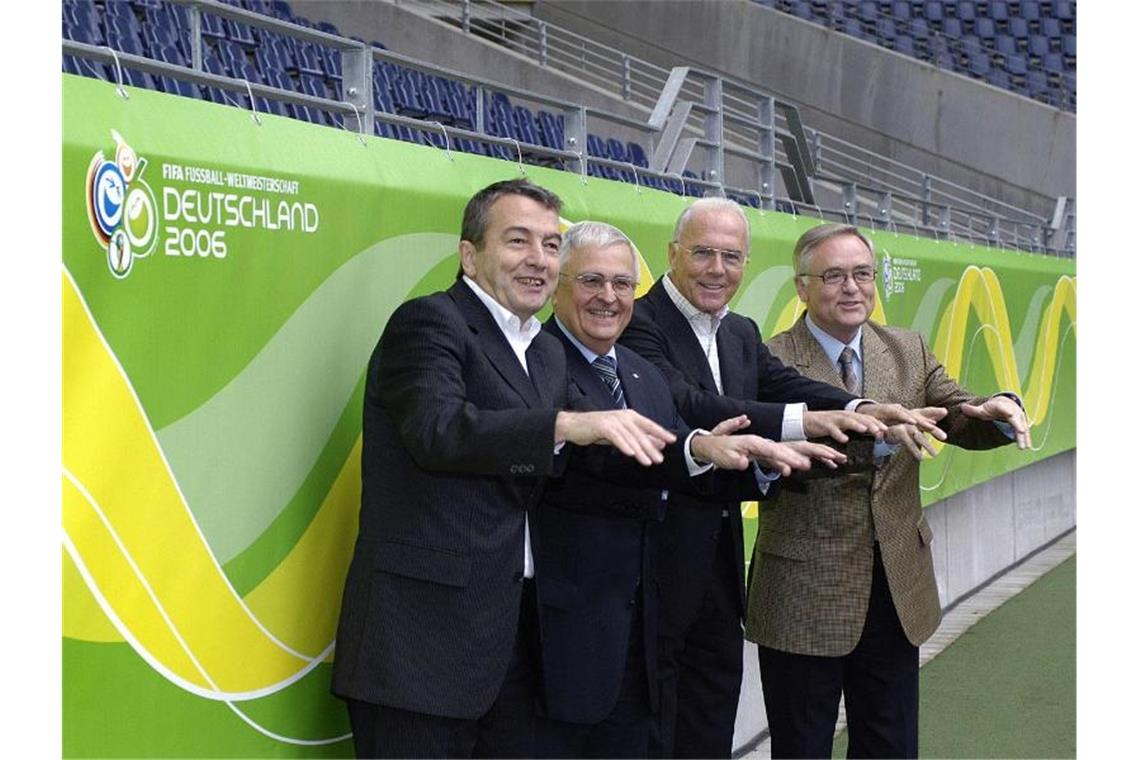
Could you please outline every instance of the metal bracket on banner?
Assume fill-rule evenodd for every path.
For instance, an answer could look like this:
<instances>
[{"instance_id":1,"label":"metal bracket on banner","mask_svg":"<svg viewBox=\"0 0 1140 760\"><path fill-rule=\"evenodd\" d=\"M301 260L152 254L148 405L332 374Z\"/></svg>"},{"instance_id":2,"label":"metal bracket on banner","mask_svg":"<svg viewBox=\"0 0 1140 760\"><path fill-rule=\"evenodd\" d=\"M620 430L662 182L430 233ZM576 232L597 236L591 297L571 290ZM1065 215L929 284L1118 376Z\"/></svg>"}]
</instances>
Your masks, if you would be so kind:
<instances>
[{"instance_id":1,"label":"metal bracket on banner","mask_svg":"<svg viewBox=\"0 0 1140 760\"><path fill-rule=\"evenodd\" d=\"M112 55L114 60L117 78L116 89L117 93L125 100L129 100L129 94L125 89L123 85L123 76L121 64L116 51L112 48L108 46L106 48Z\"/></svg>"},{"instance_id":2,"label":"metal bracket on banner","mask_svg":"<svg viewBox=\"0 0 1140 760\"><path fill-rule=\"evenodd\" d=\"M440 121L433 121L428 123L438 126L445 139L445 151L448 158L453 164L455 160L450 147L450 137L446 130L445 126Z\"/></svg>"},{"instance_id":3,"label":"metal bracket on banner","mask_svg":"<svg viewBox=\"0 0 1140 760\"><path fill-rule=\"evenodd\" d=\"M251 117L255 124L261 126L262 122L257 110L255 100L248 80L243 80L246 86L247 92L249 98L251 110L252 112Z\"/></svg>"}]
</instances>

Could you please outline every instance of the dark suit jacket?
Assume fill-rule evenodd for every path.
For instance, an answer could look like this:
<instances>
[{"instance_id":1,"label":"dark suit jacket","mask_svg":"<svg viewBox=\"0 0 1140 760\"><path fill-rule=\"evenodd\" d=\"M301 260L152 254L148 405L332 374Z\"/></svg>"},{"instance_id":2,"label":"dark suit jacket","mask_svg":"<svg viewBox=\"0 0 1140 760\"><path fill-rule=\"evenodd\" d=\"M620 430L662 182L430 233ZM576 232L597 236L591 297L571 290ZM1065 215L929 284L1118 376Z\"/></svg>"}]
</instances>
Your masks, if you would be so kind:
<instances>
[{"instance_id":1,"label":"dark suit jacket","mask_svg":"<svg viewBox=\"0 0 1140 760\"><path fill-rule=\"evenodd\" d=\"M608 447L571 447L565 476L549 483L533 524L538 528L532 536L540 601L545 705L549 718L588 725L605 719L616 705L626 667L627 652L637 603L642 602L641 630L633 634L642 637L650 707L655 710L657 695L656 656L657 586L653 545L658 525L666 513L661 488L690 480L681 447L689 431L678 418L666 381L654 366L620 345L617 349L618 372L628 406L676 433L679 440L665 450L665 463L648 469ZM570 384L571 408L580 411L615 409L611 393L552 318L544 328L563 342Z\"/></svg>"},{"instance_id":2,"label":"dark suit jacket","mask_svg":"<svg viewBox=\"0 0 1140 760\"><path fill-rule=\"evenodd\" d=\"M565 405L566 379L564 350L552 336L540 332L527 351L529 378L490 314L468 286L459 280L448 290L400 305L388 322L369 363L364 400L361 507L359 533L348 574L337 635L333 690L336 695L423 713L469 719L484 714L495 697L506 671L516 634L522 587L524 516L540 495L542 479L556 470L553 448L556 411Z\"/></svg>"},{"instance_id":3,"label":"dark suit jacket","mask_svg":"<svg viewBox=\"0 0 1140 760\"><path fill-rule=\"evenodd\" d=\"M778 497L765 503L753 562L746 631L747 638L770 648L801 654L834 657L850 653L859 640L867 614L872 579L873 543L877 536L891 596L906 636L917 647L936 630L941 615L930 547L932 532L921 509L918 460L899 450L881 468L803 483L788 482ZM918 332L866 322L862 332L864 392L868 397L909 407L942 406L950 411L939 425L948 433L948 443L972 449L990 448L1011 442L992 422L968 418L960 412L961 403L984 401L949 378ZM836 368L801 318L792 328L770 339L772 351L810 376L839 386L841 382Z\"/></svg>"},{"instance_id":4,"label":"dark suit jacket","mask_svg":"<svg viewBox=\"0 0 1140 760\"><path fill-rule=\"evenodd\" d=\"M822 382L808 379L770 354L753 319L729 312L720 325L716 337L724 395L719 394L705 354L686 317L676 308L660 280L635 305L633 317L619 341L656 365L668 379L677 410L689 425L710 429L722 420L745 412L751 418L750 432L779 441L785 403L805 402L811 410L841 409L856 397ZM744 613L743 530L738 502L712 503L678 494L671 495L669 512L662 529L659 554L667 559L659 567L665 610L684 619L703 593L702 573L693 573L694 568L706 568L713 562L721 523L721 511L727 508L736 560L739 613Z\"/></svg>"}]
</instances>

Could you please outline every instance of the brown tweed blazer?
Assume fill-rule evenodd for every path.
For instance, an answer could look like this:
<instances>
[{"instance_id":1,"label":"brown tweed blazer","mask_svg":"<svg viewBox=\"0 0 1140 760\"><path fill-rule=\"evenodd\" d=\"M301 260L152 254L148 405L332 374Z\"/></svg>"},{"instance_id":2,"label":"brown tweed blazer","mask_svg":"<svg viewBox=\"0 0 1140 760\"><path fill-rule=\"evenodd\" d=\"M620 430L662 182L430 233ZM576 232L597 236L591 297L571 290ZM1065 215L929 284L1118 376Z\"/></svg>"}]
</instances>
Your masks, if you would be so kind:
<instances>
[{"instance_id":1,"label":"brown tweed blazer","mask_svg":"<svg viewBox=\"0 0 1140 760\"><path fill-rule=\"evenodd\" d=\"M882 468L799 482L787 480L776 497L762 503L761 525L753 556L746 619L746 638L759 644L787 652L819 656L841 656L851 652L859 640L867 610L871 584L874 540L877 536L892 597L908 639L917 646L937 629L941 613L930 550L931 530L921 510L918 461L900 450ZM957 408L964 402L979 403L986 397L976 397L950 378L917 332L867 322L862 329L863 397L882 402L897 402L906 407L943 406L951 410L941 424L952 444L973 449L992 448L1010 441L993 423L966 418ZM801 318L792 328L768 340L770 352L806 376L842 387L838 372Z\"/></svg>"}]
</instances>

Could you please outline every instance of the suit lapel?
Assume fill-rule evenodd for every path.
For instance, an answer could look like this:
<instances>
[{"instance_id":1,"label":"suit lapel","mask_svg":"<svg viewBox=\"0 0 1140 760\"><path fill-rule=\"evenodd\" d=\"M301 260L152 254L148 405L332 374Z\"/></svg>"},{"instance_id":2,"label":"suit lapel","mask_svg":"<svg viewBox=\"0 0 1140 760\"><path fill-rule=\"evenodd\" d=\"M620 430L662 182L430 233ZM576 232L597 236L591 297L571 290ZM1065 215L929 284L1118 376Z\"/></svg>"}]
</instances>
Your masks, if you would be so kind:
<instances>
[{"instance_id":1,"label":"suit lapel","mask_svg":"<svg viewBox=\"0 0 1140 760\"><path fill-rule=\"evenodd\" d=\"M825 382L840 388L844 387L836 365L831 361L823 347L807 327L803 315L792 328L791 334L793 338L794 350L794 363L802 375Z\"/></svg>"},{"instance_id":2,"label":"suit lapel","mask_svg":"<svg viewBox=\"0 0 1140 760\"><path fill-rule=\"evenodd\" d=\"M742 336L731 329L728 322L723 320L717 331L717 348L721 379L724 395L736 398L747 398L744 387L745 373L741 367L741 360L744 355L745 347Z\"/></svg>"},{"instance_id":3,"label":"suit lapel","mask_svg":"<svg viewBox=\"0 0 1140 760\"><path fill-rule=\"evenodd\" d=\"M477 341L491 364L504 380L524 401L528 407L542 406L539 393L488 309L464 282L458 280L448 291L466 320L469 328L476 336ZM528 358L538 352L528 352Z\"/></svg>"},{"instance_id":4,"label":"suit lapel","mask_svg":"<svg viewBox=\"0 0 1140 760\"><path fill-rule=\"evenodd\" d=\"M703 389L717 392L717 387L704 350L701 346L688 320L675 305L660 279L645 297L655 305L658 325L670 342L682 371L691 378L695 378Z\"/></svg>"},{"instance_id":5,"label":"suit lapel","mask_svg":"<svg viewBox=\"0 0 1140 760\"><path fill-rule=\"evenodd\" d=\"M563 346L566 356L567 371L571 381L590 401L594 408L601 410L614 408L613 398L608 389L578 349L558 326L552 316L544 325L544 330L558 338Z\"/></svg>"},{"instance_id":6,"label":"suit lapel","mask_svg":"<svg viewBox=\"0 0 1140 760\"><path fill-rule=\"evenodd\" d=\"M893 399L897 394L894 384L894 379L890 370L891 364L888 360L888 346L879 337L869 322L863 325L862 334L863 387L862 396L869 399Z\"/></svg>"}]
</instances>

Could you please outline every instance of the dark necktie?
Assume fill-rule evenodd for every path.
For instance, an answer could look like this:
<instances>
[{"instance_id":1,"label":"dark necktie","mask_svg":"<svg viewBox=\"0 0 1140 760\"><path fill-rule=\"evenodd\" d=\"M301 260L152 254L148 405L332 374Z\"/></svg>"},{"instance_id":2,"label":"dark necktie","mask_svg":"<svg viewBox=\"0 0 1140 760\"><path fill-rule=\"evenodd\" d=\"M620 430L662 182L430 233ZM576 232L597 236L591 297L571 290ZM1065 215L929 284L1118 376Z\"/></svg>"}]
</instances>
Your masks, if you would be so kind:
<instances>
[{"instance_id":1,"label":"dark necktie","mask_svg":"<svg viewBox=\"0 0 1140 760\"><path fill-rule=\"evenodd\" d=\"M616 362L614 358L607 356L598 356L591 365L593 369L599 376L610 392L616 407L622 409L626 408L623 390L616 371Z\"/></svg>"},{"instance_id":2,"label":"dark necktie","mask_svg":"<svg viewBox=\"0 0 1140 760\"><path fill-rule=\"evenodd\" d=\"M849 393L856 394L858 383L853 367L854 352L851 347L847 346L842 349L839 359L840 377L846 389Z\"/></svg>"}]
</instances>

